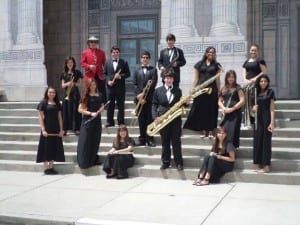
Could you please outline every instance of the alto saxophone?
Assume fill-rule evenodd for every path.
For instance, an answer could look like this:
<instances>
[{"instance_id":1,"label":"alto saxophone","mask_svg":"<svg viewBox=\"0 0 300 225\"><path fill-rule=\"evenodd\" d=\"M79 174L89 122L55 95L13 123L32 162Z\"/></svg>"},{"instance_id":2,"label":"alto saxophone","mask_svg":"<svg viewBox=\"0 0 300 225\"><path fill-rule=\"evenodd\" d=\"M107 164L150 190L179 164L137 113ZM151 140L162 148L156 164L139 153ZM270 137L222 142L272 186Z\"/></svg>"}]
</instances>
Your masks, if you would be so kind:
<instances>
[{"instance_id":1,"label":"alto saxophone","mask_svg":"<svg viewBox=\"0 0 300 225\"><path fill-rule=\"evenodd\" d=\"M143 90L142 94L142 98L140 98L135 108L132 112L132 114L138 117L139 117L140 114L142 110L143 106L142 102L146 99L148 95L152 84L152 80L148 80L147 84L146 85Z\"/></svg>"},{"instance_id":2,"label":"alto saxophone","mask_svg":"<svg viewBox=\"0 0 300 225\"><path fill-rule=\"evenodd\" d=\"M193 99L199 96L204 93L211 94L212 90L211 88L207 88L207 86L214 82L217 78L221 76L223 70L224 69L220 68L220 72L200 85L199 85L190 91L189 95L185 96L184 96L176 103L166 112L162 115L160 117L162 121L162 122L157 124L155 121L148 125L147 128L147 133L149 136L153 136L156 134L163 128L171 122L176 118L186 113L186 111L184 105L188 100L192 98Z\"/></svg>"}]
</instances>

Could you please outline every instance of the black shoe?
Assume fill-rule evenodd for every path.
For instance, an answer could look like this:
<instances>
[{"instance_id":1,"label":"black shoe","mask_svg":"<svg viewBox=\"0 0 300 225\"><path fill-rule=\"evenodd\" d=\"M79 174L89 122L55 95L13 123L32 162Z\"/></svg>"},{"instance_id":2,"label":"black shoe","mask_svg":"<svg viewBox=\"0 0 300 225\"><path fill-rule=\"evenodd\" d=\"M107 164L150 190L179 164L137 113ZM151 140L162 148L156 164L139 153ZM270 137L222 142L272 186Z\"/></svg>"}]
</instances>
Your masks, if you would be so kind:
<instances>
[{"instance_id":1,"label":"black shoe","mask_svg":"<svg viewBox=\"0 0 300 225\"><path fill-rule=\"evenodd\" d=\"M45 169L44 172L45 175L50 175L51 173L51 169Z\"/></svg>"},{"instance_id":2,"label":"black shoe","mask_svg":"<svg viewBox=\"0 0 300 225\"><path fill-rule=\"evenodd\" d=\"M105 124L106 129L108 127L114 127L116 125L112 124L106 123L108 124Z\"/></svg>"},{"instance_id":3,"label":"black shoe","mask_svg":"<svg viewBox=\"0 0 300 225\"><path fill-rule=\"evenodd\" d=\"M145 146L146 144L146 142L144 141L140 141L140 140L136 142L135 146Z\"/></svg>"},{"instance_id":4,"label":"black shoe","mask_svg":"<svg viewBox=\"0 0 300 225\"><path fill-rule=\"evenodd\" d=\"M106 178L109 179L117 176L117 174L114 174L110 175L106 175Z\"/></svg>"},{"instance_id":5,"label":"black shoe","mask_svg":"<svg viewBox=\"0 0 300 225\"><path fill-rule=\"evenodd\" d=\"M178 171L182 171L184 169L182 165L179 164L176 166Z\"/></svg>"},{"instance_id":6,"label":"black shoe","mask_svg":"<svg viewBox=\"0 0 300 225\"><path fill-rule=\"evenodd\" d=\"M99 161L97 161L93 164L96 166L100 166L102 163Z\"/></svg>"},{"instance_id":7,"label":"black shoe","mask_svg":"<svg viewBox=\"0 0 300 225\"><path fill-rule=\"evenodd\" d=\"M162 164L160 168L162 170L164 170L170 167L169 166L168 164Z\"/></svg>"},{"instance_id":8,"label":"black shoe","mask_svg":"<svg viewBox=\"0 0 300 225\"><path fill-rule=\"evenodd\" d=\"M151 147L155 147L156 145L154 141L152 140L148 140L147 143L147 145Z\"/></svg>"},{"instance_id":9,"label":"black shoe","mask_svg":"<svg viewBox=\"0 0 300 225\"><path fill-rule=\"evenodd\" d=\"M56 175L59 173L57 171L52 168L51 168L49 169L48 170L48 175Z\"/></svg>"}]
</instances>

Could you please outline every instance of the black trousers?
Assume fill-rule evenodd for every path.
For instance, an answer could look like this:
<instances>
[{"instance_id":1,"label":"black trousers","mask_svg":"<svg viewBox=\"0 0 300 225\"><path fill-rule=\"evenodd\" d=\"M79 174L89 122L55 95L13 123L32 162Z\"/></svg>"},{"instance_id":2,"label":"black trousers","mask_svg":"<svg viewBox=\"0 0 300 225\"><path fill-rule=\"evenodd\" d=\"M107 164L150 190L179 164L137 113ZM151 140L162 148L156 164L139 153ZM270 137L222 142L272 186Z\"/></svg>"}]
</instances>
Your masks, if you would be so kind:
<instances>
[{"instance_id":1,"label":"black trousers","mask_svg":"<svg viewBox=\"0 0 300 225\"><path fill-rule=\"evenodd\" d=\"M124 116L125 100L125 92L117 92L114 90L108 90L108 99L110 102L107 109L107 123L113 125L115 125L114 118L114 113L115 105L117 105L118 111L117 117L118 125L125 124Z\"/></svg>"},{"instance_id":2,"label":"black trousers","mask_svg":"<svg viewBox=\"0 0 300 225\"><path fill-rule=\"evenodd\" d=\"M172 145L174 159L176 166L179 165L183 165L182 151L181 140L181 134L182 130L181 127L182 123L181 118L177 118L169 124L160 131L161 138L162 142L162 156L161 154L162 163L166 165L170 165L171 151L171 143Z\"/></svg>"},{"instance_id":3,"label":"black trousers","mask_svg":"<svg viewBox=\"0 0 300 225\"><path fill-rule=\"evenodd\" d=\"M138 118L139 128L140 133L139 140L143 142L144 141L151 140L154 138L149 136L148 136L146 132L147 131L147 127L152 121L153 123L151 108L151 102L148 102L143 105L143 106L140 114Z\"/></svg>"},{"instance_id":4,"label":"black trousers","mask_svg":"<svg viewBox=\"0 0 300 225\"><path fill-rule=\"evenodd\" d=\"M107 100L106 87L106 82L104 78L104 80L100 80L97 74L95 74L95 79L97 83L98 91L102 94L105 104Z\"/></svg>"},{"instance_id":5,"label":"black trousers","mask_svg":"<svg viewBox=\"0 0 300 225\"><path fill-rule=\"evenodd\" d=\"M215 156L206 155L204 158L201 168L198 175L199 178L200 173L204 172L210 174L210 181L213 182L219 182L221 177L227 172L232 171L234 166L233 162L228 162L221 159L219 159Z\"/></svg>"}]
</instances>

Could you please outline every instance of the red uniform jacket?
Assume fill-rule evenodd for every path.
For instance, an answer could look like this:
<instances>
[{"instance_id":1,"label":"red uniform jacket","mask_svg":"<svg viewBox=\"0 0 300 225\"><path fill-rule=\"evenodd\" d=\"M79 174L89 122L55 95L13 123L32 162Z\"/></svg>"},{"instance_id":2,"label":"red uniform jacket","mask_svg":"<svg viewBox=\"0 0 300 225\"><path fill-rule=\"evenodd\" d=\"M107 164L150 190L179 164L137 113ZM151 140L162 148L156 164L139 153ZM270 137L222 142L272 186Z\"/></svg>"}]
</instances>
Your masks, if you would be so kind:
<instances>
[{"instance_id":1,"label":"red uniform jacket","mask_svg":"<svg viewBox=\"0 0 300 225\"><path fill-rule=\"evenodd\" d=\"M81 67L85 69L85 77L84 75L85 80L89 79L90 78L95 78L95 74L97 74L100 80L104 80L105 78L103 75L103 67L106 60L105 52L103 50L96 48L98 49L89 49L91 48L87 49L82 52L81 61ZM94 70L90 70L89 67L91 65L96 65L96 67Z\"/></svg>"}]
</instances>

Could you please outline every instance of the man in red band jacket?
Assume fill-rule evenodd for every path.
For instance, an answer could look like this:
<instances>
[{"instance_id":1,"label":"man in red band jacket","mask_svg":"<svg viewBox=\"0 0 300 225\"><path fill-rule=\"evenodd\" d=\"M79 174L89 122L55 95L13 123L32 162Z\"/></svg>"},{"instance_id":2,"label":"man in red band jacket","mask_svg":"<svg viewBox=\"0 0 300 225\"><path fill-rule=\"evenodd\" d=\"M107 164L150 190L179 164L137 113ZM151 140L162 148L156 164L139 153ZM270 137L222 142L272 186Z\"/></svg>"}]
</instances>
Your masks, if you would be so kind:
<instances>
[{"instance_id":1,"label":"man in red band jacket","mask_svg":"<svg viewBox=\"0 0 300 225\"><path fill-rule=\"evenodd\" d=\"M106 102L105 76L103 74L103 67L105 63L106 59L105 52L99 48L98 47L99 40L95 36L91 36L87 41L88 49L84 50L82 53L81 59L81 63L82 69L83 67L85 71L84 76L85 81L92 78L96 80L99 92L103 95L105 102Z\"/></svg>"}]
</instances>

